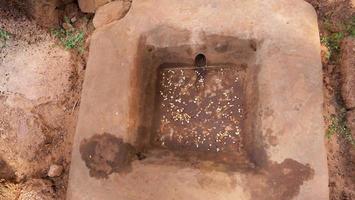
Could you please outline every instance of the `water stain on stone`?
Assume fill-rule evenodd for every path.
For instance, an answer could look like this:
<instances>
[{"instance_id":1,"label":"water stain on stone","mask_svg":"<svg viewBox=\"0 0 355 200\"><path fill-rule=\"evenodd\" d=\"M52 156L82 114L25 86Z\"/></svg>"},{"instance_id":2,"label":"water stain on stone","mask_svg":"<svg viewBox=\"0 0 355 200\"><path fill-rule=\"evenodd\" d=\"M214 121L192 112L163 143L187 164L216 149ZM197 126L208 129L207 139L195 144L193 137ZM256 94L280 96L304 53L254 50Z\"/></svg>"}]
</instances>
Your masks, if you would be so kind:
<instances>
[{"instance_id":1,"label":"water stain on stone","mask_svg":"<svg viewBox=\"0 0 355 200\"><path fill-rule=\"evenodd\" d=\"M81 156L90 171L90 176L97 178L108 178L109 175L113 173L128 172L131 170L131 163L135 157L136 151L134 147L130 144L126 143L120 138L118 138L113 135L106 133L98 135L94 135L92 138L82 140L80 146L80 150Z\"/></svg>"},{"instance_id":2,"label":"water stain on stone","mask_svg":"<svg viewBox=\"0 0 355 200\"><path fill-rule=\"evenodd\" d=\"M252 199L265 200L271 200L269 199L278 200L290 200L299 194L300 189L304 182L312 179L314 175L314 171L308 164L304 165L292 159L286 159L281 163L269 163L267 167L261 172L258 178L259 181L255 181L248 184L252 191Z\"/></svg>"}]
</instances>

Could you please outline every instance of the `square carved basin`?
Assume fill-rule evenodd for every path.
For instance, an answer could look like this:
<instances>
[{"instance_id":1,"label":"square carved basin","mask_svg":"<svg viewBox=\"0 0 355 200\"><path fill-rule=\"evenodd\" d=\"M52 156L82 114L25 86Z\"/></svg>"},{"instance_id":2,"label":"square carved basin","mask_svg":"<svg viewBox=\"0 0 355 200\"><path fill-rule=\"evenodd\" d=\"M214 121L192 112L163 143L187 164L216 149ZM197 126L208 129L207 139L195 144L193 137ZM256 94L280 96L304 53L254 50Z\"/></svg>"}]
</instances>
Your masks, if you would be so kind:
<instances>
[{"instance_id":1,"label":"square carved basin","mask_svg":"<svg viewBox=\"0 0 355 200\"><path fill-rule=\"evenodd\" d=\"M132 118L136 119L137 131L135 145L139 152L143 152L148 157L159 157L156 152L164 152L178 158L182 158L188 162L201 162L205 161L220 165L229 165L235 170L253 167L263 160L263 149L259 147L255 138L259 137L253 129L253 120L258 99L257 95L256 84L252 77L256 75L255 55L257 50L257 42L253 40L244 40L231 37L215 36L206 36L205 44L193 46L182 46L159 48L148 43L149 39L145 38L141 39L141 46L139 52L138 66L144 66L136 71L135 95L137 101L131 107L138 107L137 111L131 113ZM198 56L202 56L206 63L202 67L197 64ZM165 29L164 31L172 32L175 30Z\"/></svg>"}]
</instances>

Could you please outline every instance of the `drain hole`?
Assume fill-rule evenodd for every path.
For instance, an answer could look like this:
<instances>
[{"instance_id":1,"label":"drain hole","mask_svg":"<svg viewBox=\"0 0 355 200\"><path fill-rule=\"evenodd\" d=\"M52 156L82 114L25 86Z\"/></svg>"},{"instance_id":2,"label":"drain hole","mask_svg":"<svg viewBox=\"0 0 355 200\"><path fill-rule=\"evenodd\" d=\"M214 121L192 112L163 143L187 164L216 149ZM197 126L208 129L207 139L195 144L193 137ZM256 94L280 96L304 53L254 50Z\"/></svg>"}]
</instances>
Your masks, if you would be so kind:
<instances>
[{"instance_id":1,"label":"drain hole","mask_svg":"<svg viewBox=\"0 0 355 200\"><path fill-rule=\"evenodd\" d=\"M138 159L139 160L143 160L147 157L141 152L137 152L136 155Z\"/></svg>"},{"instance_id":2,"label":"drain hole","mask_svg":"<svg viewBox=\"0 0 355 200\"><path fill-rule=\"evenodd\" d=\"M195 66L198 67L205 67L207 64L206 58L204 54L198 54L195 58Z\"/></svg>"}]
</instances>

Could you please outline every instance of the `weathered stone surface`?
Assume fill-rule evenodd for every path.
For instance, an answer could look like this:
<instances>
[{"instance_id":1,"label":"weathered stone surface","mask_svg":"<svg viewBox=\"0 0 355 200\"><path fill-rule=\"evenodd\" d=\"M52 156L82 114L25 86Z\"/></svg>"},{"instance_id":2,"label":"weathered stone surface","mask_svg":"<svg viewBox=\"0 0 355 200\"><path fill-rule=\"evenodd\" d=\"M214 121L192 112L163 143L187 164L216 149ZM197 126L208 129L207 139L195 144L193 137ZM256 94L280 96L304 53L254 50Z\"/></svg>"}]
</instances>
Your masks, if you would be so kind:
<instances>
[{"instance_id":1,"label":"weathered stone surface","mask_svg":"<svg viewBox=\"0 0 355 200\"><path fill-rule=\"evenodd\" d=\"M117 0L119 1L114 1L100 7L98 9L95 14L95 16L93 20L93 23L95 27L96 28L100 27L106 24L108 24L116 20L118 20L125 16L128 11L130 7L131 2L122 0Z\"/></svg>"},{"instance_id":2,"label":"weathered stone surface","mask_svg":"<svg viewBox=\"0 0 355 200\"><path fill-rule=\"evenodd\" d=\"M130 11L124 19L96 29L92 37L76 135L74 142L67 200L106 199L154 200L177 199L208 200L224 199L229 200L295 200L328 199L328 173L324 142L322 71L320 55L320 44L316 13L310 5L300 0L255 0L251 1L237 0L200 0L188 1L174 0L133 1ZM230 63L243 66L246 74L246 108L245 139L246 157L255 165L226 165L204 160L192 154L182 158L159 149L155 151L149 148L151 121L154 116L154 95L159 93L155 88L159 66L171 63L185 63L193 66L195 56L201 52L206 55L208 65ZM104 179L92 176L80 150L81 143L107 133L134 146L138 150L148 150L143 161L141 155L131 163L132 170L126 173L110 172ZM88 156L98 156L93 149L88 148ZM102 147L101 152L110 151L111 147ZM95 163L95 168L105 167Z\"/></svg>"},{"instance_id":3,"label":"weathered stone surface","mask_svg":"<svg viewBox=\"0 0 355 200\"><path fill-rule=\"evenodd\" d=\"M342 52L341 61L341 66L342 82L341 91L343 99L347 108L355 108L355 55L355 38L350 37L343 40L341 47Z\"/></svg>"},{"instance_id":4,"label":"weathered stone surface","mask_svg":"<svg viewBox=\"0 0 355 200\"><path fill-rule=\"evenodd\" d=\"M94 13L98 7L99 7L106 4L107 3L113 1L111 0L78 0L79 4L79 6L82 12L90 13Z\"/></svg>"}]
</instances>

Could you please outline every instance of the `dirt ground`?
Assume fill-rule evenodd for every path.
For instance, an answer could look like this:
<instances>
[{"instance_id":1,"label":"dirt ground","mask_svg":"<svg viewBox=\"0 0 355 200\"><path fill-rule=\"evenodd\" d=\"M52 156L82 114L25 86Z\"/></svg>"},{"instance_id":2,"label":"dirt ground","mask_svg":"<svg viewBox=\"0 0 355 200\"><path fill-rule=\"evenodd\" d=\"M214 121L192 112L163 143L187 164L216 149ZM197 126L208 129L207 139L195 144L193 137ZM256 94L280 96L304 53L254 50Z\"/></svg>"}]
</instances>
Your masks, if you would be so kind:
<instances>
[{"instance_id":1,"label":"dirt ground","mask_svg":"<svg viewBox=\"0 0 355 200\"><path fill-rule=\"evenodd\" d=\"M327 155L329 171L330 200L350 200L355 199L355 180L353 176L353 171L355 171L355 157L350 153L355 147L346 139L342 135L336 134L326 140ZM331 116L340 112L345 108L341 93L341 81L340 68L341 58L345 59L355 55L341 55L341 51L344 47L339 40L339 52L334 52L332 56L327 56L330 50L323 42L322 49L322 60L324 76L324 98L325 102L324 107L324 117L327 125L329 126ZM355 15L355 5L351 5L351 0L306 0L313 5L317 12L321 39L335 33L341 32L343 28L343 24L347 24Z\"/></svg>"},{"instance_id":2,"label":"dirt ground","mask_svg":"<svg viewBox=\"0 0 355 200\"><path fill-rule=\"evenodd\" d=\"M28 19L24 14L0 0L0 28L11 34L4 47L0 48L0 200L23 199L29 200L36 199L65 199L65 195L68 178L71 148L80 102L81 87L85 71L85 54L67 50L60 45L49 29L38 26L35 21ZM350 152L355 148L342 135L336 134L325 141L328 152L328 162L330 179L329 183L331 200L350 200L355 199L355 181L352 174L355 169L355 161ZM340 93L341 76L340 71L340 49L333 48L338 51L329 56L329 48L323 46L322 58L324 74L324 116L328 126L331 115L339 113L344 106ZM321 38L336 32L343 31L341 25L349 22L354 15L354 9L351 5L351 0L306 0L314 6L318 14ZM63 172L57 177L48 177L49 166L56 164L64 168Z\"/></svg>"},{"instance_id":3,"label":"dirt ground","mask_svg":"<svg viewBox=\"0 0 355 200\"><path fill-rule=\"evenodd\" d=\"M77 113L80 103L80 94L85 64L83 57L76 52L69 51L60 46L57 39L46 29L36 25L35 21L30 20L21 12L13 8L9 8L7 4L0 1L0 27L11 35L5 45L0 50L0 94L0 178L7 178L0 181L0 199L64 199L69 169L71 148L77 117ZM59 177L50 178L47 174L50 166L55 164L61 166L64 170Z\"/></svg>"}]
</instances>

